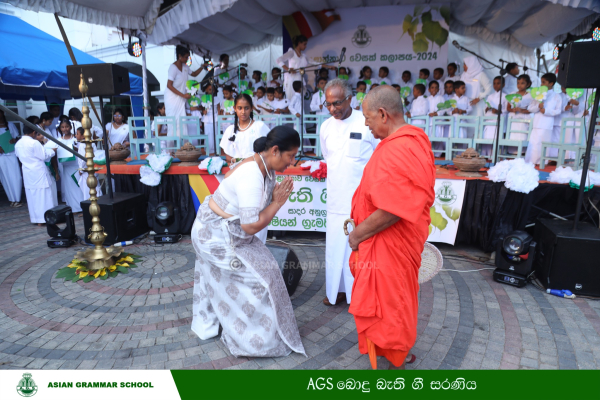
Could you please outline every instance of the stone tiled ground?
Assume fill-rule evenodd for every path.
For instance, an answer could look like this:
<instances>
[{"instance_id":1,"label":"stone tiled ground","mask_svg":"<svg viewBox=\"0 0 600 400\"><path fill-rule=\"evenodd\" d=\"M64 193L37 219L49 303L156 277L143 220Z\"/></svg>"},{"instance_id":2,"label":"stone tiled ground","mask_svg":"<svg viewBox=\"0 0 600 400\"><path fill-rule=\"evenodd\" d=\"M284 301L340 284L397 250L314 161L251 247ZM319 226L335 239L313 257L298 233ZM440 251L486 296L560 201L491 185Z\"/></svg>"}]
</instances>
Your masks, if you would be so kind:
<instances>
[{"instance_id":1,"label":"stone tiled ground","mask_svg":"<svg viewBox=\"0 0 600 400\"><path fill-rule=\"evenodd\" d=\"M327 308L323 305L325 272L323 268L324 252L322 236L315 235L307 237L318 246L293 246L306 270L292 301L308 358L295 354L283 358L251 359L233 357L218 339L203 341L190 331L194 256L189 237L174 245L159 247L147 242L126 249L145 257L138 269L114 279L83 284L66 283L53 277L56 271L68 263L80 246L59 250L46 248L46 228L30 225L26 207L15 210L2 201L0 210L0 368L61 369L320 369L369 369L368 357L358 352L355 324L346 304ZM586 299L566 300L546 295L530 285L520 290L492 282L490 266L471 260L484 254L460 247L443 246L445 269L464 272L443 271L431 281L421 286L418 339L413 349L418 361L407 368L426 369L557 369L597 369L600 365L600 302ZM82 220L76 217L79 233L83 233ZM286 238L299 244L298 236ZM382 360L379 368L387 368L387 363Z\"/></svg>"}]
</instances>

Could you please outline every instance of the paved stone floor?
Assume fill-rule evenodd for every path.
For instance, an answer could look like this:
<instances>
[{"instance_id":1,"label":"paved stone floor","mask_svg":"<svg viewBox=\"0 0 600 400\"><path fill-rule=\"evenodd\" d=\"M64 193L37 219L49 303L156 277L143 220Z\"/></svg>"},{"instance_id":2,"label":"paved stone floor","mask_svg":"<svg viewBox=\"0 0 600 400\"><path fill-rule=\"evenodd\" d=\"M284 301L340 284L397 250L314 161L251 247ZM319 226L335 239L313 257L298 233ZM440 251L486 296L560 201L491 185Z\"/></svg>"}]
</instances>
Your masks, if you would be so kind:
<instances>
[{"instance_id":1,"label":"paved stone floor","mask_svg":"<svg viewBox=\"0 0 600 400\"><path fill-rule=\"evenodd\" d=\"M218 339L202 341L191 331L193 270L194 253L189 237L174 245L156 246L147 240L126 250L145 257L138 268L116 278L86 284L67 282L53 277L58 269L67 265L81 245L59 250L46 247L46 228L30 225L26 206L15 210L0 202L0 368L57 369L346 369L370 369L368 357L358 352L355 324L346 304L327 308L323 304L325 271L322 267L324 258L323 235L287 236L285 240L314 244L310 246L294 246L305 270L300 286L291 298L308 358L295 354L282 358L250 359L233 357ZM463 247L439 246L445 257L444 269L431 281L421 286L418 338L413 350L418 359L409 369L597 369L600 365L600 302L586 299L567 300L547 295L531 285L518 289L493 282L489 263L484 263L486 255L476 250ZM76 217L79 234L83 232L82 219ZM387 362L381 359L379 368L387 368Z\"/></svg>"}]
</instances>

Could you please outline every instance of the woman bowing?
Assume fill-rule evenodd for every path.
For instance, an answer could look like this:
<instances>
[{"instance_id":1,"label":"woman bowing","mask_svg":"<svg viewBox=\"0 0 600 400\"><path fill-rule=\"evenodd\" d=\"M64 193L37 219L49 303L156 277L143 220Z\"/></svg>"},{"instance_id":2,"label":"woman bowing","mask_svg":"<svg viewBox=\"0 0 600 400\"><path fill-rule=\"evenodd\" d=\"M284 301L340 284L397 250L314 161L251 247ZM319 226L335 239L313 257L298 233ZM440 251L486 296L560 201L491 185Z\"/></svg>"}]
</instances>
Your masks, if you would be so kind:
<instances>
[{"instance_id":1,"label":"woman bowing","mask_svg":"<svg viewBox=\"0 0 600 400\"><path fill-rule=\"evenodd\" d=\"M286 202L293 188L291 177L285 178L280 185L276 183L275 171L282 172L293 163L300 144L299 134L288 126L277 126L266 136L256 140L254 146L255 152L227 174L213 195L207 197L200 207L192 229L192 241L196 254L193 295L193 318L191 328L203 341L219 335L219 326L222 326L221 340L235 357L283 357L293 352L305 354L291 302L277 263L268 249L254 234L267 226Z\"/></svg>"}]
</instances>

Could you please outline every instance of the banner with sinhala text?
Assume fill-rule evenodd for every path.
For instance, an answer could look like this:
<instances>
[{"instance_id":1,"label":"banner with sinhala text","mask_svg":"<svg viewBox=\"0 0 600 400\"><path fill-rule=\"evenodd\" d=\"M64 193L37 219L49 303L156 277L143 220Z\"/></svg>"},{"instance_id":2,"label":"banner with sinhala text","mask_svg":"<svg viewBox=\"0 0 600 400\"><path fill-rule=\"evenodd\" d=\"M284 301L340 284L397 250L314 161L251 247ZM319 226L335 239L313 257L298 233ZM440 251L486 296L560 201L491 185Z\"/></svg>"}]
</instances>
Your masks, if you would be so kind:
<instances>
[{"instance_id":1,"label":"banner with sinhala text","mask_svg":"<svg viewBox=\"0 0 600 400\"><path fill-rule=\"evenodd\" d=\"M5 400L21 400L28 397L37 400L71 400L142 399L147 400L208 399L262 399L283 398L287 400L302 399L396 399L409 397L416 399L521 399L572 398L575 392L577 398L594 399L598 397L597 383L600 379L600 370L579 371L566 370L554 371L435 370L379 371L359 370L266 370L262 371L246 370L164 370L160 371L134 370L0 370L0 399Z\"/></svg>"},{"instance_id":2,"label":"banner with sinhala text","mask_svg":"<svg viewBox=\"0 0 600 400\"><path fill-rule=\"evenodd\" d=\"M335 21L321 34L311 38L305 52L311 61L320 63L337 61L342 48L346 47L346 53L341 65L351 68L350 80L357 82L360 70L367 65L373 70L372 77L378 79L379 67L386 66L390 69L389 82L401 84L401 75L404 70L411 70L413 83L417 78L420 68L428 68L432 74L433 69L439 67L445 68L447 63L450 9L447 5L425 4L415 5L344 8L336 9L335 13L340 16L339 21Z\"/></svg>"},{"instance_id":3,"label":"banner with sinhala text","mask_svg":"<svg viewBox=\"0 0 600 400\"><path fill-rule=\"evenodd\" d=\"M327 188L326 179L316 179L309 176L292 176L294 187L288 201L278 212L269 225L269 230L296 231L316 231L325 232L327 224ZM435 188L435 201L430 213L431 217L428 241L454 244L458 229L466 184L466 180L436 179ZM279 182L283 181L283 176L277 176Z\"/></svg>"}]
</instances>

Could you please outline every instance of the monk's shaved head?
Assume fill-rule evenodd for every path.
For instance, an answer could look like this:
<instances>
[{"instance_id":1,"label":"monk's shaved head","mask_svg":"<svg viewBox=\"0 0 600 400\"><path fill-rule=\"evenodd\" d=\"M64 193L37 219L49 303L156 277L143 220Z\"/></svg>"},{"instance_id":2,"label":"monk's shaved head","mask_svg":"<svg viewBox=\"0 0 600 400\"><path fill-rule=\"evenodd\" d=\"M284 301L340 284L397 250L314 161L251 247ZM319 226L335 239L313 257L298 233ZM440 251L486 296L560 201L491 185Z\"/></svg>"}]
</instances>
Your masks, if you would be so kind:
<instances>
[{"instance_id":1,"label":"monk's shaved head","mask_svg":"<svg viewBox=\"0 0 600 400\"><path fill-rule=\"evenodd\" d=\"M397 90L393 87L389 85L382 85L371 89L368 94L367 94L363 103L363 107L370 111L376 111L382 108L386 110L388 114L394 116L399 115L403 115L402 99Z\"/></svg>"}]
</instances>

